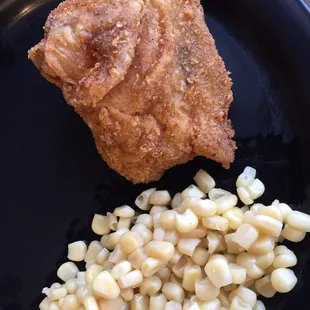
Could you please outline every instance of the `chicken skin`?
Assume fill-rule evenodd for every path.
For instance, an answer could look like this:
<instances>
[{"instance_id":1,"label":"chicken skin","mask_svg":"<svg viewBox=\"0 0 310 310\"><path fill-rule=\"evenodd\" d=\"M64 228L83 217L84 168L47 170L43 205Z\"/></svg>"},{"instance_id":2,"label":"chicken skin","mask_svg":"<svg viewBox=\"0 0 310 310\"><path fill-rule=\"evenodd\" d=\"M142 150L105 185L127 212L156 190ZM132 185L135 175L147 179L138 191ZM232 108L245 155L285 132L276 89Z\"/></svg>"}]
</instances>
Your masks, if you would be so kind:
<instances>
[{"instance_id":1,"label":"chicken skin","mask_svg":"<svg viewBox=\"0 0 310 310\"><path fill-rule=\"evenodd\" d=\"M41 42L29 51L29 57L47 80L61 88L65 99L85 121L92 131L98 151L109 166L134 183L147 182L159 179L167 169L191 160L196 156L204 156L221 163L226 169L234 159L235 143L232 139L234 132L228 119L228 111L232 101L231 80L223 62L217 51L214 41L205 23L203 10L199 0L67 0L59 5L49 16L44 28L45 35Z\"/></svg>"}]
</instances>

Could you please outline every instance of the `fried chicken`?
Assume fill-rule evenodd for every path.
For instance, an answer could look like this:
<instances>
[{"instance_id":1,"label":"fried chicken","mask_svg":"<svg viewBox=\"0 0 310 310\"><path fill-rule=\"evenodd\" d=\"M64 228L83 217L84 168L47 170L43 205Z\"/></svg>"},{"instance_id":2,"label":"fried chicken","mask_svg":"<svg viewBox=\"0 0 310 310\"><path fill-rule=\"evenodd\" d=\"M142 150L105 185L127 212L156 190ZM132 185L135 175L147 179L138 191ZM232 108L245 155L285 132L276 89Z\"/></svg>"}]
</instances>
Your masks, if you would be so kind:
<instances>
[{"instance_id":1,"label":"fried chicken","mask_svg":"<svg viewBox=\"0 0 310 310\"><path fill-rule=\"evenodd\" d=\"M218 161L227 169L234 158L235 143L232 139L234 133L227 115L232 99L231 82L223 62L216 49L214 41L205 23L203 9L198 0L67 0L59 5L49 16L45 25L45 35L43 40L29 51L29 57L47 80L61 88L66 101L79 113L92 131L99 152L108 165L134 183L147 182L159 179L167 169L186 162L200 155Z\"/></svg>"}]
</instances>

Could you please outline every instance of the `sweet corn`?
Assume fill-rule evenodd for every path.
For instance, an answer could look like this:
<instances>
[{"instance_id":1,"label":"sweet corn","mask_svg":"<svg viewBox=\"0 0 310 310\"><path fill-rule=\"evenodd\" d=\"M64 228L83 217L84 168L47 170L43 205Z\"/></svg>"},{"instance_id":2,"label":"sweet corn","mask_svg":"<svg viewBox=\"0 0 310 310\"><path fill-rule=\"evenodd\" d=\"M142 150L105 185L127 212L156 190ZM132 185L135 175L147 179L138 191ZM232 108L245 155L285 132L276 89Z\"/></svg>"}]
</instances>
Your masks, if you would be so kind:
<instances>
[{"instance_id":1,"label":"sweet corn","mask_svg":"<svg viewBox=\"0 0 310 310\"><path fill-rule=\"evenodd\" d=\"M155 275L159 277L163 283L169 281L170 277L171 277L171 273L172 273L169 267L165 266L155 273Z\"/></svg>"},{"instance_id":2,"label":"sweet corn","mask_svg":"<svg viewBox=\"0 0 310 310\"><path fill-rule=\"evenodd\" d=\"M57 276L62 280L65 282L71 279L76 277L79 270L77 266L72 262L66 262L59 267L57 271Z\"/></svg>"},{"instance_id":3,"label":"sweet corn","mask_svg":"<svg viewBox=\"0 0 310 310\"><path fill-rule=\"evenodd\" d=\"M69 280L64 284L64 285L67 290L68 293L71 294L75 294L78 288L78 284L79 285L76 278L74 278Z\"/></svg>"},{"instance_id":4,"label":"sweet corn","mask_svg":"<svg viewBox=\"0 0 310 310\"><path fill-rule=\"evenodd\" d=\"M260 235L258 238L251 246L248 250L249 253L261 255L266 254L272 251L273 251L275 244L274 238L271 237L266 235Z\"/></svg>"},{"instance_id":5,"label":"sweet corn","mask_svg":"<svg viewBox=\"0 0 310 310\"><path fill-rule=\"evenodd\" d=\"M220 300L221 304L221 306L227 308L228 310L230 306L230 302L228 298L228 293L226 293L223 289L221 290L220 291L220 295L219 293L218 299ZM220 309L222 310L222 308Z\"/></svg>"},{"instance_id":6,"label":"sweet corn","mask_svg":"<svg viewBox=\"0 0 310 310\"><path fill-rule=\"evenodd\" d=\"M292 267L296 265L297 263L297 258L294 253L293 251L289 250L286 246L282 245L278 246L274 249L275 258L273 262L273 266L276 268L283 268Z\"/></svg>"},{"instance_id":7,"label":"sweet corn","mask_svg":"<svg viewBox=\"0 0 310 310\"><path fill-rule=\"evenodd\" d=\"M135 211L129 206L125 205L117 208L106 216L95 214L91 225L95 233L102 236L100 242L94 241L87 247L83 240L68 244L68 258L74 261L85 261L86 272L80 272L74 263L68 262L59 267L58 274L65 284L54 283L50 288L44 288L42 292L49 296L38 306L43 310L109 310L113 309L128 310L248 310L265 310L263 303L257 300L256 292L266 297L271 297L277 292L288 292L296 285L297 279L293 271L286 268L296 265L297 259L294 253L285 246L280 245L275 248L275 244L287 239L294 242L300 242L310 230L310 216L294 210L276 199L269 207L259 203L252 204L265 190L264 184L256 178L256 170L247 166L236 182L238 195L244 204L253 205L237 208L238 197L227 191L215 187L215 182L205 171L200 170L194 178L198 186L192 185L174 196L172 200L168 191L151 189L144 192L136 199L136 203L142 210L150 210L147 214L135 215ZM168 209L169 203L173 209Z\"/></svg>"},{"instance_id":8,"label":"sweet corn","mask_svg":"<svg viewBox=\"0 0 310 310\"><path fill-rule=\"evenodd\" d=\"M151 215L147 214L143 214L139 215L137 219L136 224L142 224L146 226L147 228L152 229L153 227L153 219Z\"/></svg>"},{"instance_id":9,"label":"sweet corn","mask_svg":"<svg viewBox=\"0 0 310 310\"><path fill-rule=\"evenodd\" d=\"M222 260L227 263L228 263L228 261L224 255L220 254L212 254L209 258L208 262L209 260L209 262L215 260Z\"/></svg>"},{"instance_id":10,"label":"sweet corn","mask_svg":"<svg viewBox=\"0 0 310 310\"><path fill-rule=\"evenodd\" d=\"M135 224L131 229L131 231L137 233L141 237L143 241L143 245L145 245L149 243L152 240L153 236L152 231L149 229L143 224Z\"/></svg>"},{"instance_id":11,"label":"sweet corn","mask_svg":"<svg viewBox=\"0 0 310 310\"><path fill-rule=\"evenodd\" d=\"M65 297L68 293L66 287L65 287L59 286L61 287L53 288L52 287L47 291L47 295L50 300L51 301L55 301Z\"/></svg>"},{"instance_id":12,"label":"sweet corn","mask_svg":"<svg viewBox=\"0 0 310 310\"><path fill-rule=\"evenodd\" d=\"M197 280L201 280L203 277L202 270L200 266L196 265L189 265L184 268L182 287L186 290L191 292L195 292L195 281Z\"/></svg>"},{"instance_id":13,"label":"sweet corn","mask_svg":"<svg viewBox=\"0 0 310 310\"><path fill-rule=\"evenodd\" d=\"M118 280L123 276L127 274L132 270L132 266L130 262L125 260L119 263L112 268L110 272L114 280Z\"/></svg>"},{"instance_id":14,"label":"sweet corn","mask_svg":"<svg viewBox=\"0 0 310 310\"><path fill-rule=\"evenodd\" d=\"M223 260L212 260L207 263L204 269L208 277L215 287L220 288L224 286L228 285L232 283L232 276L229 268L227 263Z\"/></svg>"},{"instance_id":15,"label":"sweet corn","mask_svg":"<svg viewBox=\"0 0 310 310\"><path fill-rule=\"evenodd\" d=\"M257 229L251 225L249 224L243 224L239 226L234 235L232 241L236 242L237 243L243 248L247 250L249 249L254 242L258 239L259 235L259 233Z\"/></svg>"},{"instance_id":16,"label":"sweet corn","mask_svg":"<svg viewBox=\"0 0 310 310\"><path fill-rule=\"evenodd\" d=\"M219 294L220 293L220 289L213 285L213 283L207 278L203 279L197 279L195 282L195 293L198 298L203 301L211 301L215 299Z\"/></svg>"},{"instance_id":17,"label":"sweet corn","mask_svg":"<svg viewBox=\"0 0 310 310\"><path fill-rule=\"evenodd\" d=\"M292 270L285 268L278 268L273 271L271 275L271 283L275 290L278 292L282 293L286 293L292 290L295 286L297 282L297 278Z\"/></svg>"},{"instance_id":18,"label":"sweet corn","mask_svg":"<svg viewBox=\"0 0 310 310\"><path fill-rule=\"evenodd\" d=\"M140 292L142 295L146 295L153 296L157 294L161 288L162 286L162 281L159 277L155 276L151 276L147 278L144 278L143 282L141 284L140 288Z\"/></svg>"},{"instance_id":19,"label":"sweet corn","mask_svg":"<svg viewBox=\"0 0 310 310\"><path fill-rule=\"evenodd\" d=\"M218 188L214 188L209 191L208 196L210 200L215 201L221 197L227 194L229 194L231 193L223 189Z\"/></svg>"},{"instance_id":20,"label":"sweet corn","mask_svg":"<svg viewBox=\"0 0 310 310\"><path fill-rule=\"evenodd\" d=\"M120 292L120 289L118 285L112 276L108 271L101 271L94 280L92 284L92 288L93 292L96 296L101 297L105 299L115 299L119 296Z\"/></svg>"},{"instance_id":21,"label":"sweet corn","mask_svg":"<svg viewBox=\"0 0 310 310\"><path fill-rule=\"evenodd\" d=\"M252 310L253 308L249 305L244 302L240 297L236 296L232 299L229 309L232 310Z\"/></svg>"},{"instance_id":22,"label":"sweet corn","mask_svg":"<svg viewBox=\"0 0 310 310\"><path fill-rule=\"evenodd\" d=\"M163 241L151 241L144 247L145 251L148 256L156 258L160 260L169 260L173 257L174 251L174 247L171 243Z\"/></svg>"},{"instance_id":23,"label":"sweet corn","mask_svg":"<svg viewBox=\"0 0 310 310\"><path fill-rule=\"evenodd\" d=\"M210 255L209 255L208 251L204 248L200 247L196 247L192 255L192 260L196 265L201 266L205 266L208 260Z\"/></svg>"},{"instance_id":24,"label":"sweet corn","mask_svg":"<svg viewBox=\"0 0 310 310\"><path fill-rule=\"evenodd\" d=\"M145 252L143 248L138 248L132 252L128 257L128 260L135 269L140 269L141 267L142 262L147 258L148 258L148 256Z\"/></svg>"},{"instance_id":25,"label":"sweet corn","mask_svg":"<svg viewBox=\"0 0 310 310\"><path fill-rule=\"evenodd\" d=\"M155 214L164 212L168 210L169 209L165 206L161 205L155 205L150 209L149 214L152 216L156 215Z\"/></svg>"},{"instance_id":26,"label":"sweet corn","mask_svg":"<svg viewBox=\"0 0 310 310\"><path fill-rule=\"evenodd\" d=\"M78 309L79 303L77 298L76 295L75 295L69 294L71 295L67 295L63 300L61 305L61 309L66 310L74 310Z\"/></svg>"},{"instance_id":27,"label":"sweet corn","mask_svg":"<svg viewBox=\"0 0 310 310\"><path fill-rule=\"evenodd\" d=\"M110 236L108 235L103 235L100 240L100 242L103 247L104 248L112 250L114 248L109 245L109 240Z\"/></svg>"},{"instance_id":28,"label":"sweet corn","mask_svg":"<svg viewBox=\"0 0 310 310\"><path fill-rule=\"evenodd\" d=\"M127 301L131 301L132 300L134 296L134 292L133 288L125 288L127 289L122 289L120 294L123 299L123 300Z\"/></svg>"},{"instance_id":29,"label":"sweet corn","mask_svg":"<svg viewBox=\"0 0 310 310\"><path fill-rule=\"evenodd\" d=\"M124 302L120 296L118 296L118 297L112 300L106 299L107 300L102 299L99 299L99 306L100 310L110 310L119 309L123 310L128 309L127 305L128 304ZM143 310L145 310L144 308Z\"/></svg>"},{"instance_id":30,"label":"sweet corn","mask_svg":"<svg viewBox=\"0 0 310 310\"><path fill-rule=\"evenodd\" d=\"M110 233L110 229L108 225L108 218L109 217L98 214L95 214L93 218L91 226L93 231L93 232L99 235L104 235Z\"/></svg>"},{"instance_id":31,"label":"sweet corn","mask_svg":"<svg viewBox=\"0 0 310 310\"><path fill-rule=\"evenodd\" d=\"M265 209L266 208L265 205L264 205L260 203L256 203L252 205L250 209L252 211L256 214L255 215L259 214L259 210L261 209ZM265 215L267 214L262 214Z\"/></svg>"},{"instance_id":32,"label":"sweet corn","mask_svg":"<svg viewBox=\"0 0 310 310\"><path fill-rule=\"evenodd\" d=\"M209 229L220 231L226 231L228 228L228 220L218 215L214 215L214 216L202 218L202 222L203 226Z\"/></svg>"},{"instance_id":33,"label":"sweet corn","mask_svg":"<svg viewBox=\"0 0 310 310\"><path fill-rule=\"evenodd\" d=\"M276 290L274 288L271 283L271 279L270 275L267 275L255 281L255 288L258 293L263 296L267 298L271 298L272 297L276 294Z\"/></svg>"},{"instance_id":34,"label":"sweet corn","mask_svg":"<svg viewBox=\"0 0 310 310\"><path fill-rule=\"evenodd\" d=\"M139 270L135 270L121 276L117 282L118 284L121 289L130 288L135 288L139 286L142 282L143 280L143 276L141 271Z\"/></svg>"},{"instance_id":35,"label":"sweet corn","mask_svg":"<svg viewBox=\"0 0 310 310\"><path fill-rule=\"evenodd\" d=\"M182 199L184 200L186 198L194 198L194 197L203 199L204 198L206 197L206 194L202 191L196 186L195 185L191 185L185 189L181 194Z\"/></svg>"},{"instance_id":36,"label":"sweet corn","mask_svg":"<svg viewBox=\"0 0 310 310\"><path fill-rule=\"evenodd\" d=\"M119 220L117 224L117 230L125 228L128 229L130 229L132 225L132 218L119 218Z\"/></svg>"},{"instance_id":37,"label":"sweet corn","mask_svg":"<svg viewBox=\"0 0 310 310\"><path fill-rule=\"evenodd\" d=\"M84 306L85 310L99 310L99 307L96 300L93 296L89 296L84 299Z\"/></svg>"},{"instance_id":38,"label":"sweet corn","mask_svg":"<svg viewBox=\"0 0 310 310\"><path fill-rule=\"evenodd\" d=\"M84 300L87 296L91 296L92 294L90 287L88 285L82 284L84 285L80 285L76 293L76 296L79 303L83 304Z\"/></svg>"},{"instance_id":39,"label":"sweet corn","mask_svg":"<svg viewBox=\"0 0 310 310\"><path fill-rule=\"evenodd\" d=\"M284 203L280 203L275 206L279 209L279 210L282 215L283 221L285 223L287 223L287 216L291 211L292 213L292 209L286 204Z\"/></svg>"},{"instance_id":40,"label":"sweet corn","mask_svg":"<svg viewBox=\"0 0 310 310\"><path fill-rule=\"evenodd\" d=\"M243 172L243 173L238 176L236 183L236 187L245 187L253 183L256 176L256 171L254 168L250 167L246 167Z\"/></svg>"},{"instance_id":41,"label":"sweet corn","mask_svg":"<svg viewBox=\"0 0 310 310\"><path fill-rule=\"evenodd\" d=\"M86 255L87 249L86 243L82 241L78 241L68 245L68 256L67 256L69 260L77 262L83 261Z\"/></svg>"},{"instance_id":42,"label":"sweet corn","mask_svg":"<svg viewBox=\"0 0 310 310\"><path fill-rule=\"evenodd\" d=\"M198 225L198 219L196 215L189 209L188 209L182 214L177 214L175 217L175 226L178 231L182 233L188 233L194 230Z\"/></svg>"},{"instance_id":43,"label":"sweet corn","mask_svg":"<svg viewBox=\"0 0 310 310\"><path fill-rule=\"evenodd\" d=\"M151 206L149 200L151 196L156 190L156 188L152 188L145 191L144 191L136 198L135 203L135 204L139 209L144 210L150 210Z\"/></svg>"},{"instance_id":44,"label":"sweet corn","mask_svg":"<svg viewBox=\"0 0 310 310\"><path fill-rule=\"evenodd\" d=\"M282 222L279 221L269 216L263 215L257 215L256 217L256 221L255 226L260 232L273 237L277 237L280 236L282 228Z\"/></svg>"},{"instance_id":45,"label":"sweet corn","mask_svg":"<svg viewBox=\"0 0 310 310\"><path fill-rule=\"evenodd\" d=\"M185 297L185 293L183 288L179 285L175 283L169 282L167 282L163 284L162 291L166 298L170 301L175 301L181 303L184 301Z\"/></svg>"},{"instance_id":46,"label":"sweet corn","mask_svg":"<svg viewBox=\"0 0 310 310\"><path fill-rule=\"evenodd\" d=\"M106 248L103 248L96 257L95 260L96 263L100 265L103 265L104 262L108 260L110 253Z\"/></svg>"},{"instance_id":47,"label":"sweet corn","mask_svg":"<svg viewBox=\"0 0 310 310\"><path fill-rule=\"evenodd\" d=\"M224 237L228 252L234 254L238 254L244 251L245 251L243 247L238 243L233 240L235 237L235 233L229 233L231 234L226 234Z\"/></svg>"},{"instance_id":48,"label":"sweet corn","mask_svg":"<svg viewBox=\"0 0 310 310\"><path fill-rule=\"evenodd\" d=\"M245 287L239 286L233 293L232 291L232 295L234 295L240 298L244 303L248 305L252 308L256 304L257 298L257 296L255 292Z\"/></svg>"},{"instance_id":49,"label":"sweet corn","mask_svg":"<svg viewBox=\"0 0 310 310\"><path fill-rule=\"evenodd\" d=\"M250 195L249 190L248 192L247 188L243 187L238 187L237 189L237 193L239 197L239 198L245 205L249 205L253 204L254 201L253 200Z\"/></svg>"},{"instance_id":50,"label":"sweet corn","mask_svg":"<svg viewBox=\"0 0 310 310\"><path fill-rule=\"evenodd\" d=\"M162 228L157 228L155 229L154 230L153 235L153 239L156 241L163 241L165 236L165 230Z\"/></svg>"},{"instance_id":51,"label":"sweet corn","mask_svg":"<svg viewBox=\"0 0 310 310\"><path fill-rule=\"evenodd\" d=\"M255 179L252 183L246 186L247 191L248 191L252 200L256 200L258 198L262 196L265 191L265 187L263 183L258 179Z\"/></svg>"},{"instance_id":52,"label":"sweet corn","mask_svg":"<svg viewBox=\"0 0 310 310\"><path fill-rule=\"evenodd\" d=\"M258 209L256 215L265 215L275 219L281 222L283 222L283 218L282 214L279 209L275 206L268 206L266 207Z\"/></svg>"},{"instance_id":53,"label":"sweet corn","mask_svg":"<svg viewBox=\"0 0 310 310\"><path fill-rule=\"evenodd\" d=\"M85 274L85 279L87 284L90 285L91 285L94 280L101 271L103 271L103 267L99 265L93 264L95 265L90 266L87 270Z\"/></svg>"},{"instance_id":54,"label":"sweet corn","mask_svg":"<svg viewBox=\"0 0 310 310\"><path fill-rule=\"evenodd\" d=\"M47 297L46 298L45 297L39 305L39 309L42 310L48 310L51 303L50 299Z\"/></svg>"},{"instance_id":55,"label":"sweet corn","mask_svg":"<svg viewBox=\"0 0 310 310\"><path fill-rule=\"evenodd\" d=\"M161 191L156 191L152 193L149 199L149 202L154 205L165 205L165 206L169 204L171 200L171 197L168 191L166 190L159 190Z\"/></svg>"},{"instance_id":56,"label":"sweet corn","mask_svg":"<svg viewBox=\"0 0 310 310\"><path fill-rule=\"evenodd\" d=\"M161 225L160 221L161 213L162 212L159 212L153 215L153 227L154 229L158 228L162 228Z\"/></svg>"},{"instance_id":57,"label":"sweet corn","mask_svg":"<svg viewBox=\"0 0 310 310\"><path fill-rule=\"evenodd\" d=\"M49 306L48 310L60 310L60 307L58 302L52 302Z\"/></svg>"},{"instance_id":58,"label":"sweet corn","mask_svg":"<svg viewBox=\"0 0 310 310\"><path fill-rule=\"evenodd\" d=\"M217 215L221 215L225 212L237 205L238 200L237 196L229 193L215 200L216 206L217 204L217 211L216 213Z\"/></svg>"},{"instance_id":59,"label":"sweet corn","mask_svg":"<svg viewBox=\"0 0 310 310\"><path fill-rule=\"evenodd\" d=\"M171 207L174 209L178 207L182 202L182 200L181 193L176 193L173 198L171 202Z\"/></svg>"},{"instance_id":60,"label":"sweet corn","mask_svg":"<svg viewBox=\"0 0 310 310\"><path fill-rule=\"evenodd\" d=\"M167 262L151 257L147 257L141 264L141 269L143 276L148 277L153 275L159 270L167 264Z\"/></svg>"},{"instance_id":61,"label":"sweet corn","mask_svg":"<svg viewBox=\"0 0 310 310\"><path fill-rule=\"evenodd\" d=\"M175 301L170 301L166 303L165 310L182 310L182 304Z\"/></svg>"},{"instance_id":62,"label":"sweet corn","mask_svg":"<svg viewBox=\"0 0 310 310\"><path fill-rule=\"evenodd\" d=\"M211 200L207 199L202 199L195 197L191 198L185 198L180 206L180 208L184 208L184 210L189 209L193 211L196 216L205 217L211 216L216 214L217 210L217 204Z\"/></svg>"},{"instance_id":63,"label":"sweet corn","mask_svg":"<svg viewBox=\"0 0 310 310\"><path fill-rule=\"evenodd\" d=\"M164 294L157 294L159 295L151 296L150 299L150 305L149 310L164 310L167 302L167 299Z\"/></svg>"},{"instance_id":64,"label":"sweet corn","mask_svg":"<svg viewBox=\"0 0 310 310\"><path fill-rule=\"evenodd\" d=\"M200 310L220 310L221 306L219 299L215 298L217 299L215 299L211 301L206 301L198 300L198 304L200 308Z\"/></svg>"},{"instance_id":65,"label":"sweet corn","mask_svg":"<svg viewBox=\"0 0 310 310\"><path fill-rule=\"evenodd\" d=\"M214 253L218 248L220 244L220 236L214 232L209 231L208 234L206 240L207 238L208 247L208 251L210 255Z\"/></svg>"},{"instance_id":66,"label":"sweet corn","mask_svg":"<svg viewBox=\"0 0 310 310\"><path fill-rule=\"evenodd\" d=\"M175 246L178 242L180 238L180 236L178 232L179 231L173 230L168 230L164 231L164 233L163 240L167 242L169 242ZM154 240L158 240L156 239L155 238L155 234L154 236Z\"/></svg>"},{"instance_id":67,"label":"sweet corn","mask_svg":"<svg viewBox=\"0 0 310 310\"><path fill-rule=\"evenodd\" d=\"M229 263L229 268L232 278L232 283L235 284L241 284L245 282L246 278L246 269L238 265L233 263Z\"/></svg>"},{"instance_id":68,"label":"sweet corn","mask_svg":"<svg viewBox=\"0 0 310 310\"><path fill-rule=\"evenodd\" d=\"M116 264L121 261L125 259L126 258L126 254L121 247L121 245L119 244L117 244L113 252L110 253L108 260L103 264L109 263Z\"/></svg>"},{"instance_id":69,"label":"sweet corn","mask_svg":"<svg viewBox=\"0 0 310 310\"><path fill-rule=\"evenodd\" d=\"M260 255L256 255L256 263L258 267L262 269L266 269L268 268L274 263L275 255L274 251L271 251L271 252L264 254Z\"/></svg>"},{"instance_id":70,"label":"sweet corn","mask_svg":"<svg viewBox=\"0 0 310 310\"><path fill-rule=\"evenodd\" d=\"M208 193L211 189L215 187L215 182L213 178L205 171L201 169L196 173L195 177L194 175L194 180L197 185L198 185L199 189L205 193Z\"/></svg>"},{"instance_id":71,"label":"sweet corn","mask_svg":"<svg viewBox=\"0 0 310 310\"><path fill-rule=\"evenodd\" d=\"M254 307L253 306L253 310L266 310L265 306L262 301L258 300L257 301Z\"/></svg>"},{"instance_id":72,"label":"sweet corn","mask_svg":"<svg viewBox=\"0 0 310 310\"><path fill-rule=\"evenodd\" d=\"M252 224L250 225L255 226L256 222L256 215L254 211L249 210L244 213L243 223Z\"/></svg>"},{"instance_id":73,"label":"sweet corn","mask_svg":"<svg viewBox=\"0 0 310 310\"><path fill-rule=\"evenodd\" d=\"M196 248L200 242L200 239L198 238L180 238L178 243L177 247L180 253L184 254L188 256L192 256Z\"/></svg>"},{"instance_id":74,"label":"sweet corn","mask_svg":"<svg viewBox=\"0 0 310 310\"><path fill-rule=\"evenodd\" d=\"M301 232L310 232L310 215L304 213L299 211L293 211L287 214L287 224L294 229Z\"/></svg>"},{"instance_id":75,"label":"sweet corn","mask_svg":"<svg viewBox=\"0 0 310 310\"><path fill-rule=\"evenodd\" d=\"M264 273L264 271L256 265L256 258L253 254L247 253L242 253L237 256L236 261L237 264L246 269L247 275L253 279L257 279L261 277Z\"/></svg>"},{"instance_id":76,"label":"sweet corn","mask_svg":"<svg viewBox=\"0 0 310 310\"><path fill-rule=\"evenodd\" d=\"M86 272L78 272L77 275L76 280L78 284L79 285L86 284L85 276Z\"/></svg>"},{"instance_id":77,"label":"sweet corn","mask_svg":"<svg viewBox=\"0 0 310 310\"><path fill-rule=\"evenodd\" d=\"M240 225L243 224L244 213L240 208L236 207L232 207L223 213L222 216L223 218L227 219L228 223L228 227L232 229L237 230Z\"/></svg>"},{"instance_id":78,"label":"sweet corn","mask_svg":"<svg viewBox=\"0 0 310 310\"><path fill-rule=\"evenodd\" d=\"M103 248L100 242L98 241L92 241L89 245L87 252L85 256L85 262L88 262L94 259L100 253Z\"/></svg>"},{"instance_id":79,"label":"sweet corn","mask_svg":"<svg viewBox=\"0 0 310 310\"><path fill-rule=\"evenodd\" d=\"M296 230L287 224L286 223L281 233L281 236L288 240L292 242L299 242L303 240L305 238L306 234L307 233Z\"/></svg>"},{"instance_id":80,"label":"sweet corn","mask_svg":"<svg viewBox=\"0 0 310 310\"><path fill-rule=\"evenodd\" d=\"M115 208L113 214L117 217L126 218L130 218L134 217L135 213L134 209L127 205L126 205L119 207Z\"/></svg>"},{"instance_id":81,"label":"sweet corn","mask_svg":"<svg viewBox=\"0 0 310 310\"><path fill-rule=\"evenodd\" d=\"M108 212L107 214L108 222L108 227L111 228L109 229L113 231L117 230L117 226L118 222L116 216L112 213Z\"/></svg>"},{"instance_id":82,"label":"sweet corn","mask_svg":"<svg viewBox=\"0 0 310 310\"><path fill-rule=\"evenodd\" d=\"M183 278L184 272L185 267L191 264L191 262L190 258L184 255L178 262L178 263L172 266L172 270L175 275L180 278Z\"/></svg>"},{"instance_id":83,"label":"sweet corn","mask_svg":"<svg viewBox=\"0 0 310 310\"><path fill-rule=\"evenodd\" d=\"M179 251L176 247L175 249L174 254L171 260L170 259L170 263L175 265L175 263L176 265L181 258L182 258L183 254L179 252Z\"/></svg>"},{"instance_id":84,"label":"sweet corn","mask_svg":"<svg viewBox=\"0 0 310 310\"><path fill-rule=\"evenodd\" d=\"M202 239L202 238L206 237L206 236L208 232L207 228L205 228L200 222L197 227L192 231L188 233L183 233L182 236L184 238L198 238Z\"/></svg>"},{"instance_id":85,"label":"sweet corn","mask_svg":"<svg viewBox=\"0 0 310 310\"><path fill-rule=\"evenodd\" d=\"M160 219L159 219L161 227L168 230L171 230L175 228L175 217L178 213L177 211L173 210L169 210L162 212L160 215Z\"/></svg>"},{"instance_id":86,"label":"sweet corn","mask_svg":"<svg viewBox=\"0 0 310 310\"><path fill-rule=\"evenodd\" d=\"M134 250L138 248L143 246L143 240L141 236L137 233L133 231L131 231L124 233L120 238L119 243L123 251L128 254L132 253Z\"/></svg>"},{"instance_id":87,"label":"sweet corn","mask_svg":"<svg viewBox=\"0 0 310 310\"><path fill-rule=\"evenodd\" d=\"M133 310L149 310L150 308L150 301L149 296L145 295L137 294L136 295L135 294L130 302L130 309ZM111 308L108 310L112 310L112 308Z\"/></svg>"}]
</instances>

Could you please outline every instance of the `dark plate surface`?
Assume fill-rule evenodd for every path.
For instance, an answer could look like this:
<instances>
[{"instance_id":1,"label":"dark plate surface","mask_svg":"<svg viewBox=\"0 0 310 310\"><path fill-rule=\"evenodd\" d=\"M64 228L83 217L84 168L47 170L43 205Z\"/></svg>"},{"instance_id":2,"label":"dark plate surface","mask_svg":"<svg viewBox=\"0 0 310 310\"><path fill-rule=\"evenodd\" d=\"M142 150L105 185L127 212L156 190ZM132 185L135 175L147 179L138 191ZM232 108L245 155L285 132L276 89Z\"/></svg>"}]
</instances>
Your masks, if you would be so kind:
<instances>
[{"instance_id":1,"label":"dark plate surface","mask_svg":"<svg viewBox=\"0 0 310 310\"><path fill-rule=\"evenodd\" d=\"M56 6L59 1L11 0L1 0L0 5L0 64L1 142L1 176L2 182L0 199L0 310L37 309L41 298L40 289L56 281L55 269L65 260L67 243L81 239L90 240L95 238L90 229L90 221L95 212L105 213L124 203L132 203L141 190L150 186L142 185L134 186L108 168L97 153L89 129L64 101L59 90L44 80L27 58L27 50L39 41L43 34L42 27L50 10ZM207 0L203 2L207 17L207 23L215 39L219 51L232 75L235 99L230 112L239 148L236 154L236 160L229 171L225 171L217 164L200 157L187 164L173 168L156 184L157 188L166 188L176 192L192 182L192 178L198 168L206 168L219 182L219 186L234 189L234 180L247 164L258 168L258 176L266 185L267 189L262 202L269 203L276 198L294 205L294 207L310 213L310 155L309 150L310 116L310 15L306 2L291 0L262 0L258 1L238 0ZM310 292L310 262L307 263L310 250L310 237L300 244L292 246L300 260L295 270L300 282L291 294L279 295L265 303L271 309L309 309L307 292Z\"/></svg>"}]
</instances>

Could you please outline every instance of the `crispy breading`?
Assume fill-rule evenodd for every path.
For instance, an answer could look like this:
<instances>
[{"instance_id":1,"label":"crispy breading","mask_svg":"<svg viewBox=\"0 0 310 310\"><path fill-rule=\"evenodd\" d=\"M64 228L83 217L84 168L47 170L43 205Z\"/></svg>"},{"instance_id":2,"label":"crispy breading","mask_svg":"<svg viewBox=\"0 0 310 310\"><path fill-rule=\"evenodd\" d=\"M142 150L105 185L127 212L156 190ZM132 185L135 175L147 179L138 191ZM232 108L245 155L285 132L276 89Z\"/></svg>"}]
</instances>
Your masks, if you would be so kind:
<instances>
[{"instance_id":1,"label":"crispy breading","mask_svg":"<svg viewBox=\"0 0 310 310\"><path fill-rule=\"evenodd\" d=\"M45 78L62 89L65 99L82 117L92 131L99 152L108 165L134 183L147 182L159 179L166 170L178 164L184 163L200 155L218 161L227 169L234 158L235 143L232 139L234 133L227 115L232 99L231 82L223 62L216 49L214 41L205 23L203 10L199 0L67 0L58 6L49 16L46 23L44 39L29 51L29 56Z\"/></svg>"}]
</instances>

